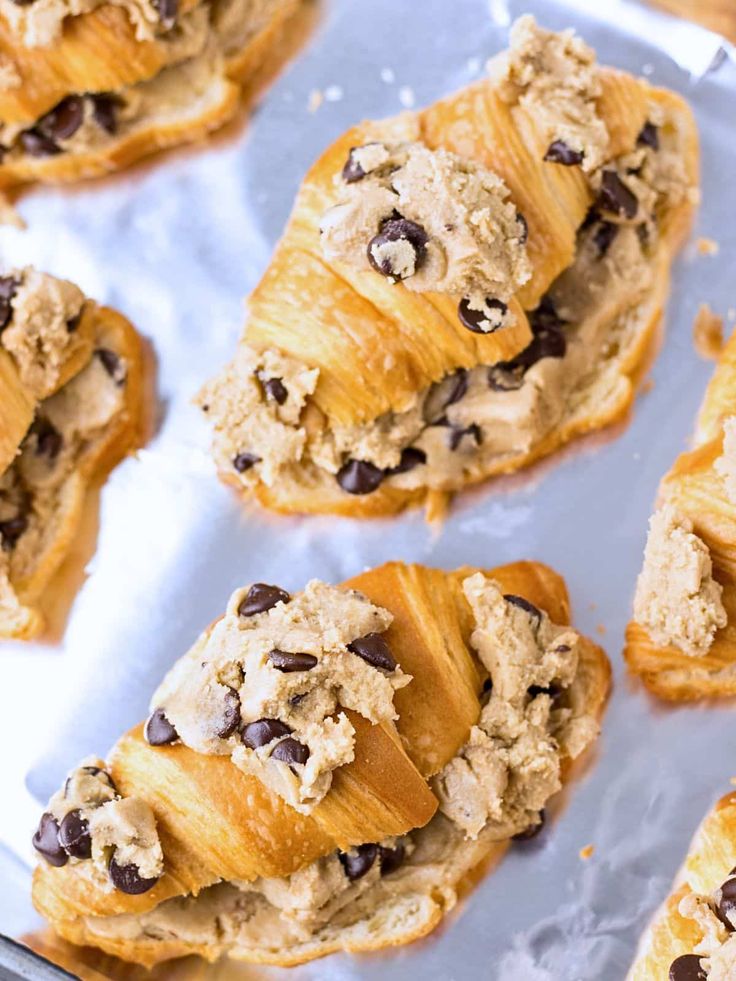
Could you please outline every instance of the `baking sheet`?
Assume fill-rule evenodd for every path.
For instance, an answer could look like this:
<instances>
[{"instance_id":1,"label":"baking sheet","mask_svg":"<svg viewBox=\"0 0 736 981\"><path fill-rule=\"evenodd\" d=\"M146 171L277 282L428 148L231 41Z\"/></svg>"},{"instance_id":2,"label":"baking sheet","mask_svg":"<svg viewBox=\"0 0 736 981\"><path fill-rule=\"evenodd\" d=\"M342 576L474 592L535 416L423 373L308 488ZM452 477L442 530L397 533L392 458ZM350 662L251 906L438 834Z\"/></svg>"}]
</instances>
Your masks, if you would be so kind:
<instances>
[{"instance_id":1,"label":"baking sheet","mask_svg":"<svg viewBox=\"0 0 736 981\"><path fill-rule=\"evenodd\" d=\"M615 686L597 751L559 804L541 838L514 850L429 940L394 952L357 958L337 956L289 972L226 964L208 973L219 978L382 979L620 979L626 971L643 924L665 895L698 822L735 773L732 705L672 708L658 704L624 676L620 651L657 481L686 443L712 365L698 359L691 344L691 319L702 300L734 321L733 270L736 247L736 133L733 126L736 67L713 34L628 3L455 0L331 0L300 54L266 94L253 118L196 151L180 151L111 179L66 191L38 189L19 203L29 230L0 229L0 258L13 266L28 262L76 281L89 295L120 308L152 342L158 361L161 426L145 450L118 468L102 491L98 546L92 557L83 537L71 573L87 575L72 603L62 643L2 644L0 654L0 930L17 937L41 925L30 905L31 833L44 803L79 757L106 750L121 732L145 715L150 694L169 665L222 609L233 587L263 579L297 590L312 575L335 582L388 559L414 560L449 568L465 563L492 565L524 557L547 561L567 577L577 626L601 640L614 664ZM419 512L389 521L279 518L244 508L217 480L207 451L208 430L188 401L198 386L230 357L243 320L242 298L260 276L289 211L301 175L324 146L356 120L427 103L481 75L485 60L506 45L508 23L526 10L552 29L575 25L602 60L682 91L693 103L702 134L704 199L695 233L718 240L719 254L703 258L691 244L675 268L665 347L652 373L653 388L639 398L631 425L586 440L531 471L461 496L441 531L430 530ZM594 854L584 861L578 851L591 843Z\"/></svg>"}]
</instances>

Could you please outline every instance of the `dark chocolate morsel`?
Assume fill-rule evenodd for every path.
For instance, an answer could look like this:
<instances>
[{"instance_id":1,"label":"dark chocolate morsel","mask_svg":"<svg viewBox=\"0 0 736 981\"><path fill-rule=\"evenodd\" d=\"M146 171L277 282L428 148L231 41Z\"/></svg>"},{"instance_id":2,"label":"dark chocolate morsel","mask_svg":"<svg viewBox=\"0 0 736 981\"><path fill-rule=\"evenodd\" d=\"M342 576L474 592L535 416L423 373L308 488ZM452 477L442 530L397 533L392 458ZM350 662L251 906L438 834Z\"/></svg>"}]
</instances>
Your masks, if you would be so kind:
<instances>
[{"instance_id":1,"label":"dark chocolate morsel","mask_svg":"<svg viewBox=\"0 0 736 981\"><path fill-rule=\"evenodd\" d=\"M289 726L277 719L270 719L264 718L247 724L242 728L241 737L243 742L249 749L256 749L269 743L275 739L290 735L292 731Z\"/></svg>"},{"instance_id":2,"label":"dark chocolate morsel","mask_svg":"<svg viewBox=\"0 0 736 981\"><path fill-rule=\"evenodd\" d=\"M7 327L12 315L12 309L11 302L15 294L19 284L13 277L8 276L4 277L0 277L0 333Z\"/></svg>"},{"instance_id":3,"label":"dark chocolate morsel","mask_svg":"<svg viewBox=\"0 0 736 981\"><path fill-rule=\"evenodd\" d=\"M593 240L597 248L598 255L601 259L607 252L619 231L620 226L614 223L605 221L601 221L593 234Z\"/></svg>"},{"instance_id":4,"label":"dark chocolate morsel","mask_svg":"<svg viewBox=\"0 0 736 981\"><path fill-rule=\"evenodd\" d=\"M63 440L62 436L49 420L43 417L38 417L33 425L32 430L36 437L36 455L48 457L50 460L54 460L58 455L63 445Z\"/></svg>"},{"instance_id":5,"label":"dark chocolate morsel","mask_svg":"<svg viewBox=\"0 0 736 981\"><path fill-rule=\"evenodd\" d=\"M63 99L53 108L38 120L34 128L44 136L55 143L71 138L77 131L83 122L84 114L84 101L82 97L77 95L70 95Z\"/></svg>"},{"instance_id":6,"label":"dark chocolate morsel","mask_svg":"<svg viewBox=\"0 0 736 981\"><path fill-rule=\"evenodd\" d=\"M460 401L467 392L468 384L468 372L464 369L458 369L432 385L425 400L422 411L425 421L432 423L441 416L447 407Z\"/></svg>"},{"instance_id":7,"label":"dark chocolate morsel","mask_svg":"<svg viewBox=\"0 0 736 981\"><path fill-rule=\"evenodd\" d=\"M27 515L23 513L19 513L16 517L0 522L0 542L4 551L11 551L15 546L20 538L27 530L29 521Z\"/></svg>"},{"instance_id":8,"label":"dark chocolate morsel","mask_svg":"<svg viewBox=\"0 0 736 981\"><path fill-rule=\"evenodd\" d=\"M552 300L549 295L544 295L540 301L536 309L529 314L529 318L534 334L543 330L558 330L564 326L567 322L559 314Z\"/></svg>"},{"instance_id":9,"label":"dark chocolate morsel","mask_svg":"<svg viewBox=\"0 0 736 981\"><path fill-rule=\"evenodd\" d=\"M362 179L366 176L366 172L358 162L354 154L356 150L361 149L358 147L352 147L349 152L348 157L341 171L343 180L347 183L354 183Z\"/></svg>"},{"instance_id":10,"label":"dark chocolate morsel","mask_svg":"<svg viewBox=\"0 0 736 981\"><path fill-rule=\"evenodd\" d=\"M159 20L161 24L165 29L169 29L174 26L177 17L179 4L178 0L153 0L153 6L157 11L159 16Z\"/></svg>"},{"instance_id":11,"label":"dark chocolate morsel","mask_svg":"<svg viewBox=\"0 0 736 981\"><path fill-rule=\"evenodd\" d=\"M482 431L476 423L472 423L468 427L460 428L451 427L449 437L449 446L452 451L457 450L465 437L471 437L474 441L476 446L481 446L483 439Z\"/></svg>"},{"instance_id":12,"label":"dark chocolate morsel","mask_svg":"<svg viewBox=\"0 0 736 981\"><path fill-rule=\"evenodd\" d=\"M119 96L112 93L99 93L91 96L92 104L92 114L95 121L99 127L109 135L114 135L117 130L117 117L118 111L122 105L122 101Z\"/></svg>"},{"instance_id":13,"label":"dark chocolate morsel","mask_svg":"<svg viewBox=\"0 0 736 981\"><path fill-rule=\"evenodd\" d=\"M519 237L520 244L526 244L528 237L528 224L526 218L521 212L517 212L516 219L521 227L521 233Z\"/></svg>"},{"instance_id":14,"label":"dark chocolate morsel","mask_svg":"<svg viewBox=\"0 0 736 981\"><path fill-rule=\"evenodd\" d=\"M59 824L50 812L45 812L41 817L38 827L32 838L33 847L51 866L62 867L67 863L68 859L67 853L59 842Z\"/></svg>"},{"instance_id":15,"label":"dark chocolate morsel","mask_svg":"<svg viewBox=\"0 0 736 981\"><path fill-rule=\"evenodd\" d=\"M705 970L701 967L701 960L699 956L694 954L688 954L680 956L674 960L670 966L669 973L669 981L706 981L707 977Z\"/></svg>"},{"instance_id":16,"label":"dark chocolate morsel","mask_svg":"<svg viewBox=\"0 0 736 981\"><path fill-rule=\"evenodd\" d=\"M307 746L290 736L279 742L271 754L271 758L275 759L288 764L305 764L309 758L310 752Z\"/></svg>"},{"instance_id":17,"label":"dark chocolate morsel","mask_svg":"<svg viewBox=\"0 0 736 981\"><path fill-rule=\"evenodd\" d=\"M559 685L553 683L547 686L531 685L527 690L530 697L534 698L541 694L549 695L553 701L561 695L563 690Z\"/></svg>"},{"instance_id":18,"label":"dark chocolate morsel","mask_svg":"<svg viewBox=\"0 0 736 981\"><path fill-rule=\"evenodd\" d=\"M644 125L637 138L637 145L642 146L646 146L656 151L659 150L659 136L658 127L654 125L651 121L647 121Z\"/></svg>"},{"instance_id":19,"label":"dark chocolate morsel","mask_svg":"<svg viewBox=\"0 0 736 981\"><path fill-rule=\"evenodd\" d=\"M720 891L720 898L716 908L716 911L721 919L732 933L734 930L734 924L732 923L729 915L733 915L736 922L736 878L728 878L722 885Z\"/></svg>"},{"instance_id":20,"label":"dark chocolate morsel","mask_svg":"<svg viewBox=\"0 0 736 981\"><path fill-rule=\"evenodd\" d=\"M526 841L535 838L542 830L545 824L546 816L545 811L542 809L539 813L539 821L530 825L525 829L512 836L512 839L516 841Z\"/></svg>"},{"instance_id":21,"label":"dark chocolate morsel","mask_svg":"<svg viewBox=\"0 0 736 981\"><path fill-rule=\"evenodd\" d=\"M245 452L243 452L236 455L232 461L234 469L239 473L243 473L251 469L256 463L260 462L261 458L256 454Z\"/></svg>"},{"instance_id":22,"label":"dark chocolate morsel","mask_svg":"<svg viewBox=\"0 0 736 981\"><path fill-rule=\"evenodd\" d=\"M521 609L528 614L531 619L535 621L538 626L542 618L542 613L538 608L523 597L513 594L504 594L504 599L509 603Z\"/></svg>"},{"instance_id":23,"label":"dark chocolate morsel","mask_svg":"<svg viewBox=\"0 0 736 981\"><path fill-rule=\"evenodd\" d=\"M277 649L272 649L268 655L268 659L275 668L285 673L301 672L308 671L315 667L318 663L318 659L313 655L307 653L297 652L287 652Z\"/></svg>"},{"instance_id":24,"label":"dark chocolate morsel","mask_svg":"<svg viewBox=\"0 0 736 981\"><path fill-rule=\"evenodd\" d=\"M115 860L114 852L109 861L108 870L111 882L120 891L129 895L140 895L150 890L159 881L158 877L150 878L143 878L140 873L140 869L135 864L119 865Z\"/></svg>"},{"instance_id":25,"label":"dark chocolate morsel","mask_svg":"<svg viewBox=\"0 0 736 981\"><path fill-rule=\"evenodd\" d=\"M388 875L397 870L403 863L405 856L405 848L403 844L399 843L396 847L392 848L381 846L378 847L380 870L382 876Z\"/></svg>"},{"instance_id":26,"label":"dark chocolate morsel","mask_svg":"<svg viewBox=\"0 0 736 981\"><path fill-rule=\"evenodd\" d=\"M106 348L97 348L95 353L105 369L108 375L120 386L125 379L125 374L122 362L118 354L110 349Z\"/></svg>"},{"instance_id":27,"label":"dark chocolate morsel","mask_svg":"<svg viewBox=\"0 0 736 981\"><path fill-rule=\"evenodd\" d=\"M72 810L65 815L60 824L58 837L60 843L71 857L82 859L90 859L92 851L92 844L87 820L82 815L80 810Z\"/></svg>"},{"instance_id":28,"label":"dark chocolate morsel","mask_svg":"<svg viewBox=\"0 0 736 981\"><path fill-rule=\"evenodd\" d=\"M265 612L273 608L279 603L288 603L291 598L289 593L277 586L264 583L254 583L249 589L245 597L238 606L238 615L243 616L251 616Z\"/></svg>"},{"instance_id":29,"label":"dark chocolate morsel","mask_svg":"<svg viewBox=\"0 0 736 981\"><path fill-rule=\"evenodd\" d=\"M288 392L280 378L274 377L263 382L263 388L267 397L282 406L288 397Z\"/></svg>"},{"instance_id":30,"label":"dark chocolate morsel","mask_svg":"<svg viewBox=\"0 0 736 981\"><path fill-rule=\"evenodd\" d=\"M601 186L596 203L602 210L631 219L636 216L638 208L638 200L631 190L626 186L616 172L612 170L604 170L601 179Z\"/></svg>"},{"instance_id":31,"label":"dark chocolate morsel","mask_svg":"<svg viewBox=\"0 0 736 981\"><path fill-rule=\"evenodd\" d=\"M399 216L387 219L383 224L380 231L368 242L367 252L368 258L372 267L386 277L402 278L399 271L393 267L390 257L386 256L378 259L374 256L374 249L399 241L406 241L412 246L415 256L415 269L419 268L426 255L426 247L429 237L425 229L417 223Z\"/></svg>"},{"instance_id":32,"label":"dark chocolate morsel","mask_svg":"<svg viewBox=\"0 0 736 981\"><path fill-rule=\"evenodd\" d=\"M236 691L229 688L224 697L224 707L220 723L215 733L221 738L225 739L232 735L240 726L241 722L240 707L240 700Z\"/></svg>"},{"instance_id":33,"label":"dark chocolate morsel","mask_svg":"<svg viewBox=\"0 0 736 981\"><path fill-rule=\"evenodd\" d=\"M347 645L348 649L373 667L382 669L391 672L395 670L397 666L396 662L385 639L379 633L371 633L356 639Z\"/></svg>"},{"instance_id":34,"label":"dark chocolate morsel","mask_svg":"<svg viewBox=\"0 0 736 981\"><path fill-rule=\"evenodd\" d=\"M32 128L21 132L19 139L24 150L29 156L36 157L45 157L59 154L63 151L54 141L36 129Z\"/></svg>"},{"instance_id":35,"label":"dark chocolate morsel","mask_svg":"<svg viewBox=\"0 0 736 981\"><path fill-rule=\"evenodd\" d=\"M460 300L458 307L458 316L461 324L469 330L476 333L493 333L498 327L483 328L482 323L489 323L485 310L470 309L468 297ZM507 305L499 299L488 297L485 301L485 306L500 312L501 316L505 315L508 309Z\"/></svg>"},{"instance_id":36,"label":"dark chocolate morsel","mask_svg":"<svg viewBox=\"0 0 736 981\"><path fill-rule=\"evenodd\" d=\"M425 463L427 458L424 451L415 447L405 447L401 452L400 461L398 465L385 471L385 476L394 476L406 473Z\"/></svg>"},{"instance_id":37,"label":"dark chocolate morsel","mask_svg":"<svg viewBox=\"0 0 736 981\"><path fill-rule=\"evenodd\" d=\"M488 368L488 383L490 388L495 391L502 391L506 392L520 389L524 383L524 369L523 365L511 362L500 362Z\"/></svg>"},{"instance_id":38,"label":"dark chocolate morsel","mask_svg":"<svg viewBox=\"0 0 736 981\"><path fill-rule=\"evenodd\" d=\"M345 492L355 495L369 494L378 488L384 478L384 471L370 462L357 460L351 458L341 467L336 476L337 482Z\"/></svg>"},{"instance_id":39,"label":"dark chocolate morsel","mask_svg":"<svg viewBox=\"0 0 736 981\"><path fill-rule=\"evenodd\" d=\"M338 856L347 877L351 881L356 881L368 873L372 867L378 854L378 845L370 843L358 846L349 853L339 851Z\"/></svg>"},{"instance_id":40,"label":"dark chocolate morsel","mask_svg":"<svg viewBox=\"0 0 736 981\"><path fill-rule=\"evenodd\" d=\"M543 159L547 162L551 162L567 166L573 166L582 163L584 155L583 150L575 150L562 140L557 139L553 141L548 148Z\"/></svg>"},{"instance_id":41,"label":"dark chocolate morsel","mask_svg":"<svg viewBox=\"0 0 736 981\"><path fill-rule=\"evenodd\" d=\"M170 723L165 714L164 709L159 707L154 710L145 724L144 733L146 741L153 746L169 745L178 741L179 737L175 727Z\"/></svg>"}]
</instances>

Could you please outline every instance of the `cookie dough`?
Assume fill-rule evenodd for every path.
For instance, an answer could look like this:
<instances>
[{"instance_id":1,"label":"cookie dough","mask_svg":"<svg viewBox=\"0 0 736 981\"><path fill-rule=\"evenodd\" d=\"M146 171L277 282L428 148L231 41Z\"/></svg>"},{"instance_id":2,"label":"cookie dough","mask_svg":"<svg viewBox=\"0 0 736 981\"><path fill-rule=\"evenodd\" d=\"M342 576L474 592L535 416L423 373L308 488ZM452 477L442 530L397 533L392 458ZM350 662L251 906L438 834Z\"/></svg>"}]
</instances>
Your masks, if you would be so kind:
<instances>
[{"instance_id":1,"label":"cookie dough","mask_svg":"<svg viewBox=\"0 0 736 981\"><path fill-rule=\"evenodd\" d=\"M570 30L553 32L541 29L530 14L517 19L511 30L509 54L498 63L497 74L502 84L502 96L512 105L518 104L533 116L546 134L548 146L547 160L565 165L580 165L585 172L594 172L606 159L609 141L606 125L597 113L596 100L601 91L597 70L595 52Z\"/></svg>"},{"instance_id":2,"label":"cookie dough","mask_svg":"<svg viewBox=\"0 0 736 981\"><path fill-rule=\"evenodd\" d=\"M507 302L530 277L531 269L525 246L527 230L524 218L517 213L504 182L489 170L445 150L431 150L420 142L397 144L373 143L353 148L341 174L335 178L340 201L324 214L321 223L321 244L325 255L386 276L392 282L401 281L410 290L443 292L464 298L478 329L489 332L507 323Z\"/></svg>"},{"instance_id":3,"label":"cookie dough","mask_svg":"<svg viewBox=\"0 0 736 981\"><path fill-rule=\"evenodd\" d=\"M344 709L352 709L374 723L392 723L397 717L393 702L394 692L412 680L395 663L381 635L391 623L392 616L357 593L314 580L295 598L278 589L273 604L263 609L262 597L275 588L260 583L232 595L225 615L170 672L152 699L152 710L163 715L179 739L198 752L230 755L236 766L257 777L299 811L307 813L329 792L333 771L354 758L354 729Z\"/></svg>"},{"instance_id":4,"label":"cookie dough","mask_svg":"<svg viewBox=\"0 0 736 981\"><path fill-rule=\"evenodd\" d=\"M736 926L736 917L732 898L736 884L733 874L730 874L721 886L710 896L688 892L680 901L678 911L681 916L694 921L702 937L693 950L693 954L700 956L700 967L709 981L730 981L736 969L736 936L733 931ZM725 892L729 898L724 897Z\"/></svg>"},{"instance_id":5,"label":"cookie dough","mask_svg":"<svg viewBox=\"0 0 736 981\"><path fill-rule=\"evenodd\" d=\"M20 4L10 0L0 0L0 12L24 44L29 47L46 46L58 40L61 35L65 18L88 13L108 1L125 9L136 29L136 35L139 40L151 40L157 33L172 27L175 19L176 4L143 0L32 0Z\"/></svg>"},{"instance_id":6,"label":"cookie dough","mask_svg":"<svg viewBox=\"0 0 736 981\"><path fill-rule=\"evenodd\" d=\"M644 555L644 564L638 579L634 605L635 620L647 629L652 639L660 646L673 645L686 654L696 657L706 655L713 642L716 630L726 626L727 616L722 600L722 586L713 579L711 558L707 546L693 531L692 520L679 515L671 505L665 505L650 518L649 533Z\"/></svg>"},{"instance_id":7,"label":"cookie dough","mask_svg":"<svg viewBox=\"0 0 736 981\"><path fill-rule=\"evenodd\" d=\"M727 496L730 502L736 505L736 416L731 416L725 420L724 425L723 451L715 465L716 471L723 481Z\"/></svg>"}]
</instances>

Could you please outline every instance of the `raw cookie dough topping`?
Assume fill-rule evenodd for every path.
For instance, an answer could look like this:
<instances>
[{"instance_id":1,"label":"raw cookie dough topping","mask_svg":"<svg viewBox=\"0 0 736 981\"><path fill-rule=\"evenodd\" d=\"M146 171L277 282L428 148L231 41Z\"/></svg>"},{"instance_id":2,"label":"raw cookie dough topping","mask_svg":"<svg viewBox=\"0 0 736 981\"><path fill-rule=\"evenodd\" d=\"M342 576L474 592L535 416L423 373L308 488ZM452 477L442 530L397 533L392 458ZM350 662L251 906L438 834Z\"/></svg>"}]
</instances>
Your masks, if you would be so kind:
<instances>
[{"instance_id":1,"label":"raw cookie dough topping","mask_svg":"<svg viewBox=\"0 0 736 981\"><path fill-rule=\"evenodd\" d=\"M553 32L542 29L530 14L517 19L511 30L509 54L499 62L503 96L511 104L519 104L533 115L545 131L548 148L544 160L566 166L580 165L585 172L595 171L606 159L609 143L608 133L605 124L598 114L596 100L601 90L597 72L595 52L571 31Z\"/></svg>"},{"instance_id":2,"label":"raw cookie dough topping","mask_svg":"<svg viewBox=\"0 0 736 981\"><path fill-rule=\"evenodd\" d=\"M388 723L397 718L392 694L412 679L398 668L382 635L393 617L355 591L340 589L313 579L296 598L275 586L259 583L232 595L225 615L172 670L152 699L153 713L146 726L146 737L155 746L180 740L198 752L231 755L234 764L257 777L299 811L307 813L329 792L333 770L354 759L354 729L344 708L357 712L374 723Z\"/></svg>"},{"instance_id":3,"label":"raw cookie dough topping","mask_svg":"<svg viewBox=\"0 0 736 981\"><path fill-rule=\"evenodd\" d=\"M146 892L154 886L163 873L163 856L153 813L148 805L137 797L121 797L102 760L90 757L69 774L62 789L52 797L33 838L33 846L50 864L58 867L90 860L91 874L105 883L108 888L134 895Z\"/></svg>"},{"instance_id":4,"label":"raw cookie dough topping","mask_svg":"<svg viewBox=\"0 0 736 981\"><path fill-rule=\"evenodd\" d=\"M736 869L733 869L719 888L710 896L689 892L680 900L678 911L681 917L695 921L702 938L695 946L692 954L682 955L674 960L670 968L670 977L675 981L690 981L699 977L705 978L709 981L731 981L736 970L736 883Z\"/></svg>"},{"instance_id":5,"label":"raw cookie dough topping","mask_svg":"<svg viewBox=\"0 0 736 981\"><path fill-rule=\"evenodd\" d=\"M175 24L178 11L178 0L0 0L0 13L5 17L13 31L22 39L22 43L29 47L50 45L60 38L65 19L87 13L108 1L123 8L135 26L138 40L150 40L159 32L171 29Z\"/></svg>"},{"instance_id":6,"label":"raw cookie dough topping","mask_svg":"<svg viewBox=\"0 0 736 981\"><path fill-rule=\"evenodd\" d=\"M560 747L575 758L597 735L597 724L593 718L576 711L569 690L577 672L579 635L573 629L554 625L547 615L520 596L502 594L496 583L478 572L464 581L463 590L471 606L477 626L470 639L489 675L489 694L479 720L459 754L445 766L432 783L443 813L459 826L468 837L475 838L490 823L511 828L511 833L538 826L547 799L560 788Z\"/></svg>"},{"instance_id":7,"label":"raw cookie dough topping","mask_svg":"<svg viewBox=\"0 0 736 981\"><path fill-rule=\"evenodd\" d=\"M372 268L393 282L402 281L411 290L449 293L461 297L458 310L461 322L471 331L487 333L509 323L507 304L515 292L530 278L531 270L525 247L527 228L523 217L516 211L504 182L488 169L442 149L432 150L420 142L394 144L372 143L353 148L336 182L342 199L323 216L321 227L322 248L326 255L362 268Z\"/></svg>"},{"instance_id":8,"label":"raw cookie dough topping","mask_svg":"<svg viewBox=\"0 0 736 981\"><path fill-rule=\"evenodd\" d=\"M725 487L727 496L730 502L736 505L736 415L725 419L724 426L723 452L715 464L715 469L722 479Z\"/></svg>"},{"instance_id":9,"label":"raw cookie dough topping","mask_svg":"<svg viewBox=\"0 0 736 981\"><path fill-rule=\"evenodd\" d=\"M713 579L711 558L707 546L693 531L693 522L688 518L679 516L671 505L666 505L652 516L644 556L644 564L638 580L634 606L635 620L647 629L653 640L660 645L673 645L690 656L704 656L710 648L717 630L726 626L727 615L722 602L722 586Z\"/></svg>"}]
</instances>

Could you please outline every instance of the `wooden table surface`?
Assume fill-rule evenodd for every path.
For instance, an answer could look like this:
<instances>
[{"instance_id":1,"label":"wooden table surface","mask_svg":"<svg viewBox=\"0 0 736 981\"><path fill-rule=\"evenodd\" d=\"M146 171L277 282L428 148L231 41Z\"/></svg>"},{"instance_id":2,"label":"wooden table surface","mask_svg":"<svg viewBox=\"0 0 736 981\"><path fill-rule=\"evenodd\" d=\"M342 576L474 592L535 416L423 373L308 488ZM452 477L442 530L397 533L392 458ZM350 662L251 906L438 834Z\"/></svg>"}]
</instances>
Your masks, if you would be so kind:
<instances>
[{"instance_id":1,"label":"wooden table surface","mask_svg":"<svg viewBox=\"0 0 736 981\"><path fill-rule=\"evenodd\" d=\"M651 0L652 4L680 16L694 20L706 27L721 34L736 45L736 0Z\"/></svg>"}]
</instances>

